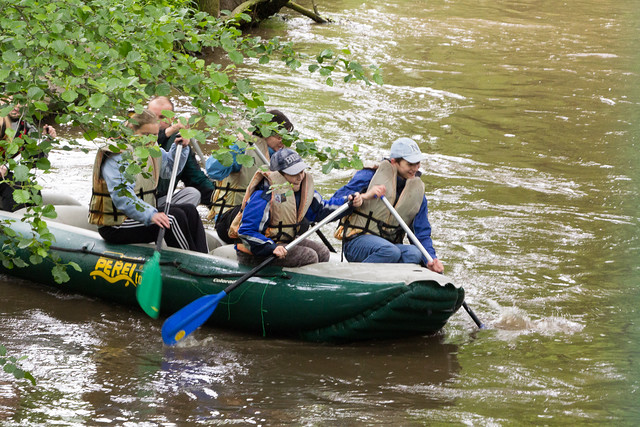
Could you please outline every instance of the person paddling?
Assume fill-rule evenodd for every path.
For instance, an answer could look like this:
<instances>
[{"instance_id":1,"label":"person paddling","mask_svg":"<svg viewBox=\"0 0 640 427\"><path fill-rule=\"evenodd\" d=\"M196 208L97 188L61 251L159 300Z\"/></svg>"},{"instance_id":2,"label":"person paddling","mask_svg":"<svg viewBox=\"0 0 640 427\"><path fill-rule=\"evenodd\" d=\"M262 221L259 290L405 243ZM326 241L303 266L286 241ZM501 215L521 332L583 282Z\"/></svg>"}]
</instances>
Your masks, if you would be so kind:
<instances>
[{"instance_id":1,"label":"person paddling","mask_svg":"<svg viewBox=\"0 0 640 427\"><path fill-rule=\"evenodd\" d=\"M444 266L437 257L431 238L431 226L428 219L428 209L424 183L421 179L420 164L427 157L420 150L416 142L409 138L404 137L396 140L391 146L389 157L376 166L358 171L350 181L336 192L334 198L355 192L362 192L363 204L350 215L343 218L336 233L336 237L343 240L343 253L348 262L382 263L424 263L429 269L438 273L444 273ZM433 259L429 261L423 256L419 248L412 244L402 244L405 233L386 206L378 198L383 195L393 205L404 221L412 227L414 233Z\"/></svg>"},{"instance_id":2,"label":"person paddling","mask_svg":"<svg viewBox=\"0 0 640 427\"><path fill-rule=\"evenodd\" d=\"M283 148L271 156L269 171L257 171L250 183L242 203L242 209L233 222L229 234L242 240L236 246L239 261L246 264L257 264L272 254L278 257L273 264L288 267L297 267L319 262L328 262L330 255L329 249L323 244L306 238L288 252L284 246L306 231L310 222L320 221L353 198L353 206L360 206L363 200L359 194L334 197L326 202L316 190L315 192L312 175L304 171L309 167L294 150Z\"/></svg>"}]
</instances>

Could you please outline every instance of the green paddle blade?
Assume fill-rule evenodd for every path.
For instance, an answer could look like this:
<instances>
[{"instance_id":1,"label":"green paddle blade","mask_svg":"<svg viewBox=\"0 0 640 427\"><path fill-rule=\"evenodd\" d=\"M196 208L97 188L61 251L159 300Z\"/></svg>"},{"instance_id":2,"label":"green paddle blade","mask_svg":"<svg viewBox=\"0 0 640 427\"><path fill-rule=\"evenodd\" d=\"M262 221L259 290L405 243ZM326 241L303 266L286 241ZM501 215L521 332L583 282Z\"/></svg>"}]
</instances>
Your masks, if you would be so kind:
<instances>
[{"instance_id":1,"label":"green paddle blade","mask_svg":"<svg viewBox=\"0 0 640 427\"><path fill-rule=\"evenodd\" d=\"M162 279L160 266L159 264L160 254L157 250L150 259L143 266L140 283L137 285L136 296L141 308L152 318L158 318L159 312L162 287Z\"/></svg>"}]
</instances>

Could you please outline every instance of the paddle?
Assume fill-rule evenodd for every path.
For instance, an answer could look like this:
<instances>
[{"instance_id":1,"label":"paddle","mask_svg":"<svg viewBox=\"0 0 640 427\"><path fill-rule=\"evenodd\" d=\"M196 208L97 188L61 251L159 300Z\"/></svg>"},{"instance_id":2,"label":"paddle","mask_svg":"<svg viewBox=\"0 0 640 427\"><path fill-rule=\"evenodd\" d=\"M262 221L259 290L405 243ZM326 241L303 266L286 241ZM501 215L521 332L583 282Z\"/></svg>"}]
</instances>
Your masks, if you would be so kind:
<instances>
[{"instance_id":1,"label":"paddle","mask_svg":"<svg viewBox=\"0 0 640 427\"><path fill-rule=\"evenodd\" d=\"M200 146L198 142L195 138L191 138L189 142L190 142L190 145L194 150L197 155L197 159L199 164L201 168L206 168L204 162L205 157Z\"/></svg>"},{"instance_id":2,"label":"paddle","mask_svg":"<svg viewBox=\"0 0 640 427\"><path fill-rule=\"evenodd\" d=\"M161 227L159 231L153 256L145 263L142 269L141 278L140 282L137 286L136 293L137 300L144 311L151 317L155 319L159 316L160 303L162 288L162 277L159 262L162 243L165 233L165 228ZM174 158L174 162L164 209L164 214L168 213L175 185L179 161L182 149L182 144L177 144Z\"/></svg>"},{"instance_id":3,"label":"paddle","mask_svg":"<svg viewBox=\"0 0 640 427\"><path fill-rule=\"evenodd\" d=\"M392 214L407 234L408 236L415 246L417 246L428 261L431 262L433 259L418 239L398 213L385 196L380 196L381 199ZM479 329L484 329L485 327L468 305L463 301L463 306L472 319Z\"/></svg>"},{"instance_id":4,"label":"paddle","mask_svg":"<svg viewBox=\"0 0 640 427\"><path fill-rule=\"evenodd\" d=\"M170 345L175 344L191 333L205 322L215 310L219 302L232 291L272 262L277 257L272 255L237 280L222 291L217 294L206 295L195 300L175 313L166 320L162 327L162 337L165 344ZM313 233L322 226L336 218L350 207L351 202L349 201L336 210L284 247L287 251L294 247Z\"/></svg>"}]
</instances>

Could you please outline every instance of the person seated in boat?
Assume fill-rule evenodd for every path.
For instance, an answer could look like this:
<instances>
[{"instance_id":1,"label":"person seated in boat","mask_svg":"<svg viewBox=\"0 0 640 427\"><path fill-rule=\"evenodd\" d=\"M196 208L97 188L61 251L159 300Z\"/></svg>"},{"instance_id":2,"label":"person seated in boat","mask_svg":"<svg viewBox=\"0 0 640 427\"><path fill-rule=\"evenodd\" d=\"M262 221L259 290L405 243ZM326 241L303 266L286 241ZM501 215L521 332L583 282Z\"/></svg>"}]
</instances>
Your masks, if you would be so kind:
<instances>
[{"instance_id":1,"label":"person seated in boat","mask_svg":"<svg viewBox=\"0 0 640 427\"><path fill-rule=\"evenodd\" d=\"M90 205L89 222L98 226L99 233L107 242L119 244L140 243L155 242L161 227L167 229L165 240L169 246L205 253L209 252L203 224L196 208L193 204L171 204L167 215L157 209L155 191L160 177L167 178L171 176L174 160L179 162L178 172L184 165L189 155L188 141L179 136L168 152L161 148L161 157L148 157L144 172L137 175L134 182L128 180L120 168L127 165L122 154L110 151L108 144L98 150L93 171L93 189ZM127 125L136 136L158 135L159 126L156 115L145 109L141 114L134 114ZM175 159L176 145L181 143L184 147L179 159Z\"/></svg>"},{"instance_id":2,"label":"person seated in boat","mask_svg":"<svg viewBox=\"0 0 640 427\"><path fill-rule=\"evenodd\" d=\"M363 204L350 215L343 217L336 233L336 237L343 240L343 253L348 262L383 263L424 263L430 270L440 273L444 272L444 266L436 256L431 237L431 226L428 219L428 210L424 184L421 179L420 164L427 157L420 150L416 142L409 138L404 137L396 140L391 146L389 157L376 166L358 171L350 181L336 192L334 198L357 192L362 192ZM377 199L382 195L386 197L413 231L434 261L429 262L424 258L421 251L414 244L401 244L406 234L382 201Z\"/></svg>"},{"instance_id":3,"label":"person seated in boat","mask_svg":"<svg viewBox=\"0 0 640 427\"><path fill-rule=\"evenodd\" d=\"M226 243L235 243L235 240L229 237L228 233L231 223L239 211L246 190L251 180L256 172L264 162L256 150L260 150L267 162L274 153L283 148L282 136L277 132L265 137L257 126L252 135L255 139L251 142L256 148L247 150L234 143L230 148L233 162L227 167L212 155L206 160L206 172L210 179L216 181L216 190L213 196L209 218L215 218L215 228L219 237ZM272 115L270 122L278 125L280 131L292 132L294 127L288 117L278 110L273 109L266 112ZM238 154L246 154L254 158L253 166L243 166L237 160Z\"/></svg>"},{"instance_id":4,"label":"person seated in boat","mask_svg":"<svg viewBox=\"0 0 640 427\"><path fill-rule=\"evenodd\" d=\"M178 204L192 204L196 206L201 203L207 207L211 207L211 201L214 190L214 185L200 167L192 150L183 168L176 178L176 182L182 181L185 187L177 191L172 197L172 202ZM170 98L162 95L151 100L148 104L147 109L155 114L158 118L159 129L158 138L158 145L167 151L179 135L179 131L186 126L180 122L165 116L162 111L174 112L174 105ZM163 211L170 179L160 178L157 191L157 205Z\"/></svg>"},{"instance_id":5,"label":"person seated in boat","mask_svg":"<svg viewBox=\"0 0 640 427\"><path fill-rule=\"evenodd\" d=\"M242 208L235 218L229 231L230 236L239 238L240 242L236 244L238 260L246 264L257 264L267 257L273 255L277 257L273 264L286 267L297 267L329 260L330 252L324 244L307 239L287 251L284 246L306 231L310 222L321 220L353 197L353 206L359 206L363 201L359 194L342 196L326 201L314 189L312 176L304 171L308 166L294 149L284 148L271 155L269 172L258 170L249 184L242 203Z\"/></svg>"},{"instance_id":6,"label":"person seated in boat","mask_svg":"<svg viewBox=\"0 0 640 427\"><path fill-rule=\"evenodd\" d=\"M0 117L0 142L0 156L3 160L0 163L0 177L2 181L0 184L0 209L13 212L19 209L26 207L28 203L18 203L14 200L13 195L15 190L23 189L25 187L21 183L16 181L13 174L9 169L9 165L5 161L9 160L6 155L7 145L11 143L15 140L27 135L33 138L38 138L39 134L38 128L24 119L24 106L16 102L13 108L6 117ZM45 152L39 149L34 153L27 154L27 151L33 151L28 149L23 145L9 158L15 158L20 155L23 162L27 163L31 167L36 160L45 156ZM42 129L42 136L50 141L56 138L57 134L55 128L45 123ZM4 102L9 103L13 102L13 97L7 97ZM37 144L39 148L42 141Z\"/></svg>"}]
</instances>

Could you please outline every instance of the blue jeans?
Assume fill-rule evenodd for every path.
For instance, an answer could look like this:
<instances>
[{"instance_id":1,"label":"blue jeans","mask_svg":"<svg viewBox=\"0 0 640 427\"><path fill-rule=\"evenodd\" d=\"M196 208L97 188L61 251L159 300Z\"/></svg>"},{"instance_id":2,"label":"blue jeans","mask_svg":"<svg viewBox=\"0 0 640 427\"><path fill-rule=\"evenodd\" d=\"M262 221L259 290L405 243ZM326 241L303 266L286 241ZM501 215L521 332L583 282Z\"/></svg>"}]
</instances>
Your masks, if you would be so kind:
<instances>
[{"instance_id":1,"label":"blue jeans","mask_svg":"<svg viewBox=\"0 0 640 427\"><path fill-rule=\"evenodd\" d=\"M348 262L379 263L412 263L419 264L422 260L422 253L416 246L403 244L394 244L378 236L366 234L354 238L345 243L344 250L344 255Z\"/></svg>"}]
</instances>

